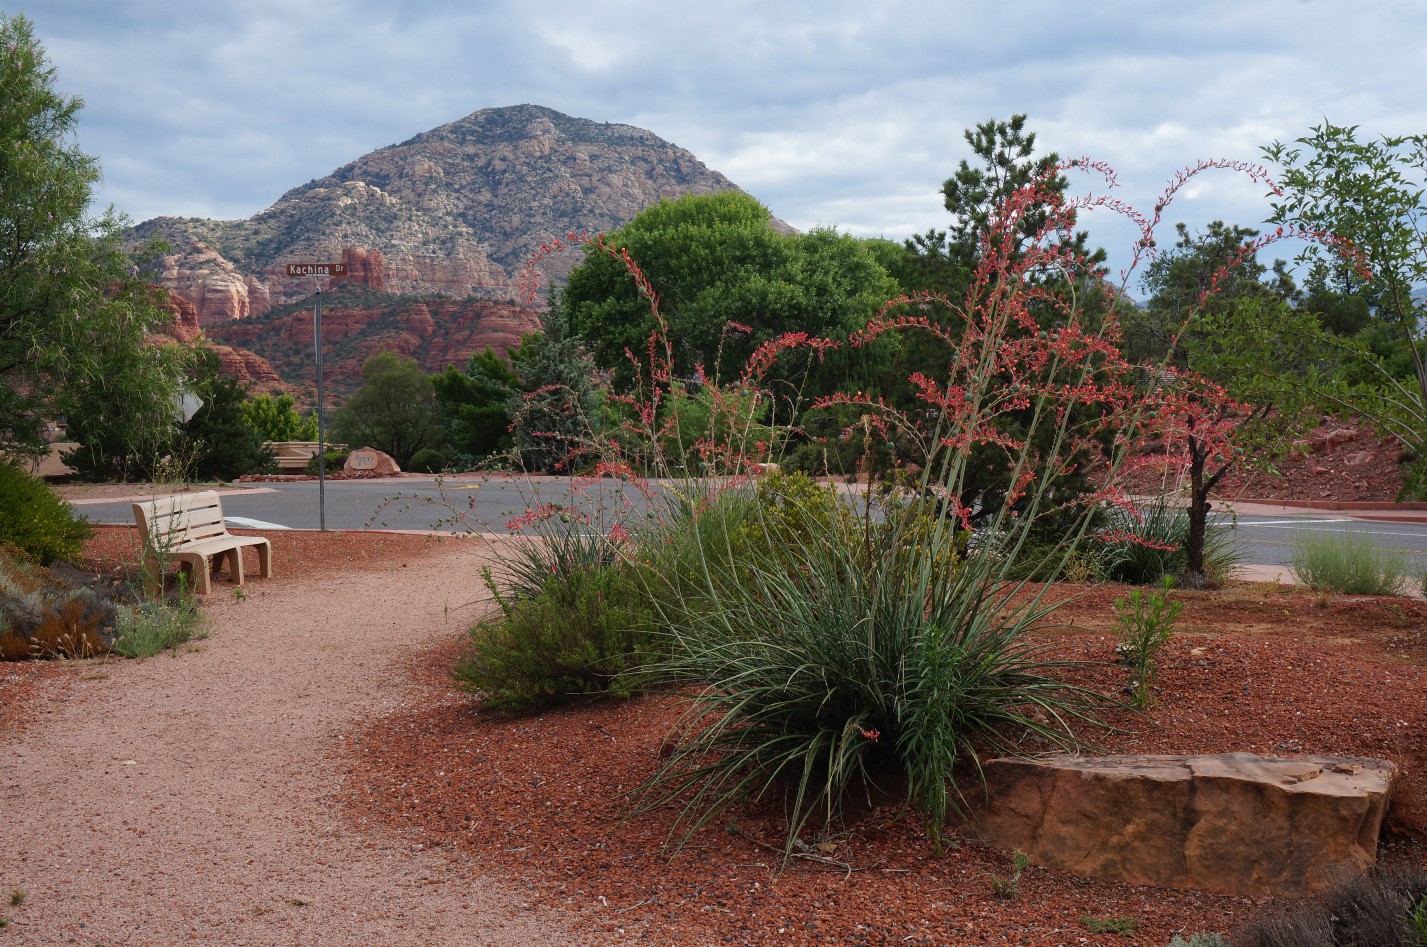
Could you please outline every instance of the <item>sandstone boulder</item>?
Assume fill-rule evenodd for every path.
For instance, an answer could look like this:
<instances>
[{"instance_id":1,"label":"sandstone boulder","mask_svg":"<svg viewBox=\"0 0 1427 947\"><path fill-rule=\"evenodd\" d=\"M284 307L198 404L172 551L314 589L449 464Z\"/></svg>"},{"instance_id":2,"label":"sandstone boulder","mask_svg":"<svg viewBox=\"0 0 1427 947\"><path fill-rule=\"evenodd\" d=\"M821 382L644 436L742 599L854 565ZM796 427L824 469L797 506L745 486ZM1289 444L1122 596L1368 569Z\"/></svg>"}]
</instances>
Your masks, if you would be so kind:
<instances>
[{"instance_id":1,"label":"sandstone boulder","mask_svg":"<svg viewBox=\"0 0 1427 947\"><path fill-rule=\"evenodd\" d=\"M1364 870L1374 862L1395 768L1389 761L1314 756L1285 759L1233 753L1197 756L1130 756L1090 757L1056 755L1034 760L993 760L986 765L987 801L972 815L972 833L1001 848L1025 852L1034 864L1049 865L1108 880L1243 895L1300 895L1329 888L1344 871Z\"/></svg>"},{"instance_id":2,"label":"sandstone boulder","mask_svg":"<svg viewBox=\"0 0 1427 947\"><path fill-rule=\"evenodd\" d=\"M369 447L363 447L349 452L344 468L344 473L358 473L372 475L393 475L401 473L401 468L389 454Z\"/></svg>"}]
</instances>

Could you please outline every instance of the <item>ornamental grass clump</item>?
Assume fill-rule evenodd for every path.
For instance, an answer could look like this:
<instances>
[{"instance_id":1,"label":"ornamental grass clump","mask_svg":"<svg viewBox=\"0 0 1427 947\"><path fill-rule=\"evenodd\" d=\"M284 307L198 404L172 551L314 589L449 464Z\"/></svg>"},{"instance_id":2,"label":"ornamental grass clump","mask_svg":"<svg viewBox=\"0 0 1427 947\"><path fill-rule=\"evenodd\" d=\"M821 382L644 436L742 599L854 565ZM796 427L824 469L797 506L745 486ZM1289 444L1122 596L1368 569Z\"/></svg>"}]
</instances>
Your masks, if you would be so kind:
<instances>
[{"instance_id":1,"label":"ornamental grass clump","mask_svg":"<svg viewBox=\"0 0 1427 947\"><path fill-rule=\"evenodd\" d=\"M1407 557L1403 553L1379 547L1368 533L1345 533L1322 531L1305 531L1296 537L1292 547L1292 566L1299 580L1316 590L1359 595L1405 595L1412 583L1412 575Z\"/></svg>"},{"instance_id":2,"label":"ornamental grass clump","mask_svg":"<svg viewBox=\"0 0 1427 947\"><path fill-rule=\"evenodd\" d=\"M1154 585L1166 578L1179 579L1186 571L1185 543L1189 530L1189 511L1182 505L1159 498L1134 510L1113 506L1105 512L1108 522L1095 538L1092 547L1097 554L1099 572L1108 580L1138 585ZM1212 587L1221 584L1242 560L1242 553L1233 537L1232 525L1228 522L1211 520L1206 523L1204 546L1204 570Z\"/></svg>"}]
</instances>

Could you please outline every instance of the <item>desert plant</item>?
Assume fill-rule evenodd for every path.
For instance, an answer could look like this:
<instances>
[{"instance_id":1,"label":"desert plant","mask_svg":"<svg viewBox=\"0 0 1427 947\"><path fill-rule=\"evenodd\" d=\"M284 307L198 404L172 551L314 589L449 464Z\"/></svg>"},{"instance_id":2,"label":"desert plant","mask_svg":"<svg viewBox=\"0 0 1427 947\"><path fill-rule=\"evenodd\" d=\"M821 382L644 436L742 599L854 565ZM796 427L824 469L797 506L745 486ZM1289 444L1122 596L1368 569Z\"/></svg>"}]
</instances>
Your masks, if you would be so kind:
<instances>
[{"instance_id":1,"label":"desert plant","mask_svg":"<svg viewBox=\"0 0 1427 947\"><path fill-rule=\"evenodd\" d=\"M1115 600L1118 643L1115 650L1117 656L1131 671L1130 689L1135 706L1143 709L1153 702L1153 692L1158 670L1159 659L1173 632L1173 626L1182 608L1182 602L1169 600L1169 594L1174 585L1173 580L1165 577L1159 589L1146 594L1140 589L1133 589L1127 597Z\"/></svg>"},{"instance_id":2,"label":"desert plant","mask_svg":"<svg viewBox=\"0 0 1427 947\"><path fill-rule=\"evenodd\" d=\"M92 528L81 518L75 515L73 508L47 487L45 483L12 464L0 459L0 537L18 547L43 565L79 556L84 543L92 534Z\"/></svg>"},{"instance_id":3,"label":"desert plant","mask_svg":"<svg viewBox=\"0 0 1427 947\"><path fill-rule=\"evenodd\" d=\"M558 703L583 695L627 696L634 691L630 673L641 665L650 619L641 583L628 566L618 565L551 576L532 594L527 588L521 598L505 599L487 572L487 583L501 608L498 614L471 629L468 649L454 671L460 684L482 696L489 707L510 710L525 710Z\"/></svg>"},{"instance_id":4,"label":"desert plant","mask_svg":"<svg viewBox=\"0 0 1427 947\"><path fill-rule=\"evenodd\" d=\"M146 601L123 608L119 612L113 649L119 655L129 658L141 658L150 657L164 650L173 649L191 640L199 640L207 636L206 618L196 605L192 597L180 594L175 601Z\"/></svg>"},{"instance_id":5,"label":"desert plant","mask_svg":"<svg viewBox=\"0 0 1427 947\"><path fill-rule=\"evenodd\" d=\"M1292 548L1292 566L1299 579L1313 589L1348 594L1377 595L1404 595L1411 581L1408 559L1403 553L1378 547L1368 533L1342 533L1313 530L1300 533L1296 536Z\"/></svg>"},{"instance_id":6,"label":"desert plant","mask_svg":"<svg viewBox=\"0 0 1427 947\"><path fill-rule=\"evenodd\" d=\"M680 803L679 829L685 838L732 802L790 786L788 845L814 812L832 822L848 795L892 772L900 772L935 838L958 801L952 772L960 760L976 761L984 751L1015 753L1027 736L1061 747L1077 744L1067 721L1090 719L1096 695L1067 685L1052 674L1059 665L1025 636L1049 608L1000 590L987 569L946 569L913 544L890 544L871 555L834 537L813 533L785 554L793 569L747 560L742 580L719 591L717 608L662 612L669 655L656 669L659 682L699 688L678 726L682 741L645 787L644 806ZM944 524L933 548L953 541L954 524Z\"/></svg>"},{"instance_id":7,"label":"desert plant","mask_svg":"<svg viewBox=\"0 0 1427 947\"><path fill-rule=\"evenodd\" d=\"M1029 863L1029 858L1025 853L1017 851L1013 854L1011 874L1005 879L993 876L992 881L993 894L998 898L1004 900L1011 900L1016 896L1021 878Z\"/></svg>"},{"instance_id":8,"label":"desert plant","mask_svg":"<svg viewBox=\"0 0 1427 947\"><path fill-rule=\"evenodd\" d=\"M1187 566L1184 547L1190 524L1188 510L1161 498L1136 510L1112 507L1106 511L1107 526L1097 535L1099 570L1107 580L1142 585L1158 584L1164 577L1180 578ZM1206 525L1205 548L1205 571L1212 584L1223 581L1241 559L1241 553L1234 542L1231 524L1211 521Z\"/></svg>"},{"instance_id":9,"label":"desert plant","mask_svg":"<svg viewBox=\"0 0 1427 947\"><path fill-rule=\"evenodd\" d=\"M1427 926L1427 871L1418 868L1391 870L1354 876L1340 883L1315 903L1297 910L1253 920L1235 933L1234 942L1241 947L1422 947Z\"/></svg>"},{"instance_id":10,"label":"desert plant","mask_svg":"<svg viewBox=\"0 0 1427 947\"><path fill-rule=\"evenodd\" d=\"M1167 947L1233 947L1230 943L1217 933L1193 933L1186 939L1183 935L1177 934L1173 936Z\"/></svg>"},{"instance_id":11,"label":"desert plant","mask_svg":"<svg viewBox=\"0 0 1427 947\"><path fill-rule=\"evenodd\" d=\"M1120 917L1106 917L1084 916L1080 918L1080 923L1091 933L1114 934L1125 936L1133 936L1138 929L1138 923L1134 918Z\"/></svg>"}]
</instances>

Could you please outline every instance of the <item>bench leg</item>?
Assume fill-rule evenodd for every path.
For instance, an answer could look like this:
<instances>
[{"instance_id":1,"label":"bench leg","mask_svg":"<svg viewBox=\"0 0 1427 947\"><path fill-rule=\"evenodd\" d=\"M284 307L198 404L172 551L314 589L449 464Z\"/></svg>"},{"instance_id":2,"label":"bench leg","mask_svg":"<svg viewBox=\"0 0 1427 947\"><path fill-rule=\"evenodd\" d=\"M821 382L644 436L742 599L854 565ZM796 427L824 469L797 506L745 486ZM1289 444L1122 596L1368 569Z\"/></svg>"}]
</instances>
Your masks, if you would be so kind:
<instances>
[{"instance_id":1,"label":"bench leg","mask_svg":"<svg viewBox=\"0 0 1427 947\"><path fill-rule=\"evenodd\" d=\"M265 542L256 546L260 562L260 575L264 578L272 578L271 546L270 542Z\"/></svg>"},{"instance_id":2,"label":"bench leg","mask_svg":"<svg viewBox=\"0 0 1427 947\"><path fill-rule=\"evenodd\" d=\"M230 565L230 579L241 587L244 583L244 568L242 552L242 547L235 547L222 554L229 557Z\"/></svg>"},{"instance_id":3,"label":"bench leg","mask_svg":"<svg viewBox=\"0 0 1427 947\"><path fill-rule=\"evenodd\" d=\"M193 593L200 595L207 595L211 593L210 564L206 556L196 555L189 555L179 560L180 568L183 574L188 575Z\"/></svg>"}]
</instances>

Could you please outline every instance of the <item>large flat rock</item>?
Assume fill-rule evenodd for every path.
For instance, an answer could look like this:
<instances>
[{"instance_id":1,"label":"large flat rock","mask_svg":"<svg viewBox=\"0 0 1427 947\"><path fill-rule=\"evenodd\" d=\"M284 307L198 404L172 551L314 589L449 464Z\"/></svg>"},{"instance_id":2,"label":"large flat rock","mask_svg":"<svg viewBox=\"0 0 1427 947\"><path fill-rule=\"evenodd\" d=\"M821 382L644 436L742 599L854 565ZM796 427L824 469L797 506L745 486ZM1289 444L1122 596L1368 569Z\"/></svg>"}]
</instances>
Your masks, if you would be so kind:
<instances>
[{"instance_id":1,"label":"large flat rock","mask_svg":"<svg viewBox=\"0 0 1427 947\"><path fill-rule=\"evenodd\" d=\"M1276 758L1244 753L1087 757L1061 754L1030 760L995 759L986 764L986 804L973 813L971 832L999 847L1025 852L1034 864L1052 865L1102 879L1242 895L1297 895L1324 890L1346 871L1364 870L1374 862L1395 769L1389 761L1316 756Z\"/></svg>"}]
</instances>

